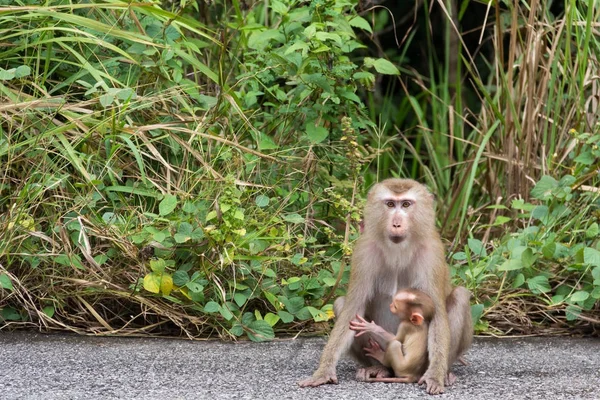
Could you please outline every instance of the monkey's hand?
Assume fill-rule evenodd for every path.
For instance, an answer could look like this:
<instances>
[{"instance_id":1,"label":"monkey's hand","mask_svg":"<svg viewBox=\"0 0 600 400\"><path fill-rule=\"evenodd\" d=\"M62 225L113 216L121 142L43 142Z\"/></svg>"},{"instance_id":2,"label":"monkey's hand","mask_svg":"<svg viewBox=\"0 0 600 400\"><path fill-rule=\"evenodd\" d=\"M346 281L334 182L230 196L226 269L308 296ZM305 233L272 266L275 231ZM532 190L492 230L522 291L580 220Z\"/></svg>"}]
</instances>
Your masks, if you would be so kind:
<instances>
[{"instance_id":1,"label":"monkey's hand","mask_svg":"<svg viewBox=\"0 0 600 400\"><path fill-rule=\"evenodd\" d=\"M426 384L426 389L427 393L434 395L444 393L444 379L439 379L427 373L421 377L418 383L419 385Z\"/></svg>"},{"instance_id":2,"label":"monkey's hand","mask_svg":"<svg viewBox=\"0 0 600 400\"><path fill-rule=\"evenodd\" d=\"M336 369L330 370L321 371L321 369L317 369L312 377L299 381L298 384L301 387L314 387L330 383L337 384L338 381L335 370Z\"/></svg>"},{"instance_id":3,"label":"monkey's hand","mask_svg":"<svg viewBox=\"0 0 600 400\"><path fill-rule=\"evenodd\" d=\"M349 328L356 332L354 336L358 337L368 332L375 333L379 333L385 330L378 325L373 322L374 321L369 322L362 317L356 314L356 319L351 321Z\"/></svg>"},{"instance_id":4,"label":"monkey's hand","mask_svg":"<svg viewBox=\"0 0 600 400\"><path fill-rule=\"evenodd\" d=\"M371 339L369 341L369 347L364 347L363 350L365 351L365 355L372 358L376 359L378 361L383 364L384 360L385 354L380 345L375 341Z\"/></svg>"}]
</instances>

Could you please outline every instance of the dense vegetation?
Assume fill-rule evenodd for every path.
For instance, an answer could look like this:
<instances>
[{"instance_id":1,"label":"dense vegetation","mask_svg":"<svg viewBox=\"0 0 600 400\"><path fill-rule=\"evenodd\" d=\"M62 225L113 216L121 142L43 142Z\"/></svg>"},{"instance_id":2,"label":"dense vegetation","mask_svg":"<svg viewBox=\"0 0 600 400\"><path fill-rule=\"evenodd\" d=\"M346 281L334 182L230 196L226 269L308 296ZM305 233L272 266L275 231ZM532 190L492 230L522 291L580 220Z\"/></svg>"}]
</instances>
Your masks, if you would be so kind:
<instances>
[{"instance_id":1,"label":"dense vegetation","mask_svg":"<svg viewBox=\"0 0 600 400\"><path fill-rule=\"evenodd\" d=\"M411 177L426 183L437 194L440 230L447 241L454 280L473 291L473 315L479 331L493 334L592 331L599 321L600 269L598 168L600 164L598 104L600 38L597 32L600 7L573 1L552 9L547 2L480 4L468 0L448 9L435 2L415 2L395 32L389 8L341 0L272 0L259 3L183 1L143 2L49 0L42 7L34 0L0 1L0 327L32 327L101 334L184 334L191 337L270 339L273 335L323 329L319 323L331 319L331 299L343 291L365 192L374 181L390 176ZM480 10L475 47L454 30L472 24L473 10Z\"/></svg>"}]
</instances>

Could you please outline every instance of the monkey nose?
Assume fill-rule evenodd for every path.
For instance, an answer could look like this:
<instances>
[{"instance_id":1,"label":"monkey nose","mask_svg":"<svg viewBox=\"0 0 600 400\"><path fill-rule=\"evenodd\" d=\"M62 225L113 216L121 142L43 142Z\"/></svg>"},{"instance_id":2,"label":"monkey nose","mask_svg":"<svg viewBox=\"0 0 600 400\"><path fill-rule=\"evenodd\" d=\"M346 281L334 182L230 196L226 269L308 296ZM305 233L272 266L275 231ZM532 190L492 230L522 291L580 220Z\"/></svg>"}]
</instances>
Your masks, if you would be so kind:
<instances>
[{"instance_id":1,"label":"monkey nose","mask_svg":"<svg viewBox=\"0 0 600 400\"><path fill-rule=\"evenodd\" d=\"M395 228L401 228L401 224L393 224L391 225Z\"/></svg>"}]
</instances>

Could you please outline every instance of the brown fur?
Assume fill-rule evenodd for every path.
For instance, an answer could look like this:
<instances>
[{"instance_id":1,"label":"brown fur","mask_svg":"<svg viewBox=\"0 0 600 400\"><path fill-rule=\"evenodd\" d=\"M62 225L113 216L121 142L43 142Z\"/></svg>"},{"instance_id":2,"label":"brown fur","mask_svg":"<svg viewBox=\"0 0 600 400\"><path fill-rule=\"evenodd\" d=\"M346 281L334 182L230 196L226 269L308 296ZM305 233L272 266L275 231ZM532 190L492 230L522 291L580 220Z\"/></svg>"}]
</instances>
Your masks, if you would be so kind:
<instances>
[{"instance_id":1,"label":"brown fur","mask_svg":"<svg viewBox=\"0 0 600 400\"><path fill-rule=\"evenodd\" d=\"M336 302L338 310L336 322L321 357L319 366L312 377L299 382L299 386L316 386L327 383L337 383L336 366L341 355L349 349L364 366L373 366L373 360L365 356L362 350L368 344L369 334L354 338L354 332L348 329L350 322L357 314L374 321L388 332L396 330L399 323L398 317L391 313L388 306L397 290L410 287L421 290L431 297L435 310L435 315L429 325L428 336L428 348L429 366L421 380L427 384L427 391L433 394L443 392L449 365L465 350L464 346L473 332L469 330L471 322L466 317L468 309L468 299L464 301L464 292L453 290L450 283L449 270L445 261L445 251L436 228L432 197L425 187L412 180L394 178L383 181L373 186L369 193L364 213L365 230L356 242L353 255L350 281L346 297ZM393 200L400 202L409 191L415 198L414 204L402 211L390 208L380 199L387 196L392 191ZM402 234L402 240L396 244L391 238L390 232L397 236ZM453 305L448 315L446 304ZM464 337L464 340L455 341L454 337ZM457 299L448 298L452 295L462 297Z\"/></svg>"},{"instance_id":2,"label":"brown fur","mask_svg":"<svg viewBox=\"0 0 600 400\"><path fill-rule=\"evenodd\" d=\"M402 382L406 383L417 382L425 372L428 366L427 345L427 340L429 323L434 315L435 309L431 298L421 291L413 289L403 289L396 294L390 307L400 320L400 324L396 336L386 344L385 353L377 342L372 341L369 347L364 349L367 356L376 359L386 366L392 368L395 378L371 378L366 380L372 382ZM367 324L353 321L350 328L358 332L378 332L380 328L374 323Z\"/></svg>"}]
</instances>

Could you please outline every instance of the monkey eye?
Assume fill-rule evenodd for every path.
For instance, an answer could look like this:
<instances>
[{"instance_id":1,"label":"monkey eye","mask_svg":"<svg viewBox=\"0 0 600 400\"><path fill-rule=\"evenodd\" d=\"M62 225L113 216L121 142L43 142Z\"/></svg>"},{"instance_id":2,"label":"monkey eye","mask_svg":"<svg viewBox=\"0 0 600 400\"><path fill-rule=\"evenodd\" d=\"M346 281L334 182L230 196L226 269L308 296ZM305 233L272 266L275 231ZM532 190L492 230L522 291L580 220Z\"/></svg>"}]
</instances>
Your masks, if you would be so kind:
<instances>
[{"instance_id":1,"label":"monkey eye","mask_svg":"<svg viewBox=\"0 0 600 400\"><path fill-rule=\"evenodd\" d=\"M386 200L386 205L388 208L392 208L395 207L395 202L390 200L388 200L387 202Z\"/></svg>"},{"instance_id":2,"label":"monkey eye","mask_svg":"<svg viewBox=\"0 0 600 400\"><path fill-rule=\"evenodd\" d=\"M413 202L406 200L404 201L403 201L401 205L403 208L407 208L411 206Z\"/></svg>"}]
</instances>

